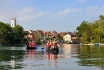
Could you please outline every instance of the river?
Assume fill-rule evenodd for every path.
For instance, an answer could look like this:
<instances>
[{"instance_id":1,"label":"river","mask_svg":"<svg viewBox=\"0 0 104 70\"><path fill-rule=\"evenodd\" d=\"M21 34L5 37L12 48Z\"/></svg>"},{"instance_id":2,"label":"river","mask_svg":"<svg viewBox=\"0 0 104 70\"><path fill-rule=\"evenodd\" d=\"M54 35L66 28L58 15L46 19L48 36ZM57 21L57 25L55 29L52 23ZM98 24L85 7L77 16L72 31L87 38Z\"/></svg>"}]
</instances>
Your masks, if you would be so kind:
<instances>
[{"instance_id":1,"label":"river","mask_svg":"<svg viewBox=\"0 0 104 70\"><path fill-rule=\"evenodd\" d=\"M27 51L25 46L0 46L0 70L104 70L104 46L93 46L85 45L69 44L62 44L60 50L61 51L57 54L51 54L50 52L50 54L46 52L42 52L41 48L45 46L43 45L39 45L37 50L31 50Z\"/></svg>"}]
</instances>

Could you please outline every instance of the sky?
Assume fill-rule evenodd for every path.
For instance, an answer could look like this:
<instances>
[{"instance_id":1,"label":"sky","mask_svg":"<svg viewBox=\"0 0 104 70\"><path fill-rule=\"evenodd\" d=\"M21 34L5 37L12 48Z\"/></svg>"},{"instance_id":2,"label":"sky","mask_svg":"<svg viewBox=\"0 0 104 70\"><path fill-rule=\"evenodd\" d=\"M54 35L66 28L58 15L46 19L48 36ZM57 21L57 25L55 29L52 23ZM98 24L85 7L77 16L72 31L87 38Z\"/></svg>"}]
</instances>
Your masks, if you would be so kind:
<instances>
[{"instance_id":1,"label":"sky","mask_svg":"<svg viewBox=\"0 0 104 70\"><path fill-rule=\"evenodd\" d=\"M16 17L16 23L20 25L25 29L23 30L37 30L52 31L54 30L58 32L72 32L76 31L76 28L80 25L82 21L87 21L92 22L98 19L100 15L104 15L104 0L0 0L0 21L1 21L5 23L11 23L11 19L12 17Z\"/></svg>"}]
</instances>

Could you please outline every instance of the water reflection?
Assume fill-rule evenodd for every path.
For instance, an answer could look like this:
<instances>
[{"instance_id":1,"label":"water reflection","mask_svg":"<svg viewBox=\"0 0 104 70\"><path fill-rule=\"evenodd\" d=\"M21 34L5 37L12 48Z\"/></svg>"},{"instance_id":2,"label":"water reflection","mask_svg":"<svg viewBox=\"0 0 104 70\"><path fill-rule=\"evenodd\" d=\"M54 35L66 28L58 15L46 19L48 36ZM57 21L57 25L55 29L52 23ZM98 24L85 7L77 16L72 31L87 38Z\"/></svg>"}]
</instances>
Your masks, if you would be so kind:
<instances>
[{"instance_id":1,"label":"water reflection","mask_svg":"<svg viewBox=\"0 0 104 70\"><path fill-rule=\"evenodd\" d=\"M15 67L15 62L16 61L12 60L10 62L9 60L11 68L14 69Z\"/></svg>"},{"instance_id":2,"label":"water reflection","mask_svg":"<svg viewBox=\"0 0 104 70\"><path fill-rule=\"evenodd\" d=\"M104 69L104 46L90 46L70 44L64 44L61 46L62 52L61 51L57 53L51 53L49 52L41 51L41 47L38 48L38 50L26 50L25 47L0 47L0 70L27 70L31 69L32 70L36 69L40 70L44 69L57 70L70 70L68 69L75 70L81 70L82 67L85 67L85 70L96 70L94 69L99 70Z\"/></svg>"},{"instance_id":3,"label":"water reflection","mask_svg":"<svg viewBox=\"0 0 104 70\"><path fill-rule=\"evenodd\" d=\"M35 50L27 50L28 59L31 60L35 58Z\"/></svg>"},{"instance_id":4,"label":"water reflection","mask_svg":"<svg viewBox=\"0 0 104 70\"><path fill-rule=\"evenodd\" d=\"M65 55L64 58L71 58L71 44L63 44L63 54Z\"/></svg>"},{"instance_id":5,"label":"water reflection","mask_svg":"<svg viewBox=\"0 0 104 70\"><path fill-rule=\"evenodd\" d=\"M22 68L22 65L18 62L22 62L23 60L24 51L19 50L21 51L15 50L0 50L0 70L9 70L13 69L11 70L15 69Z\"/></svg>"},{"instance_id":6,"label":"water reflection","mask_svg":"<svg viewBox=\"0 0 104 70\"><path fill-rule=\"evenodd\" d=\"M84 66L94 66L101 67L103 64L104 56L103 52L104 54L104 46L98 46L100 47L96 46L98 47L94 46L80 46L80 53L78 57L78 58L81 60L77 62L79 65Z\"/></svg>"},{"instance_id":7,"label":"water reflection","mask_svg":"<svg viewBox=\"0 0 104 70\"><path fill-rule=\"evenodd\" d=\"M56 67L57 67L58 55L59 52L46 52L45 51L48 62L49 67L51 63L50 63L52 59L54 63L55 68Z\"/></svg>"}]
</instances>

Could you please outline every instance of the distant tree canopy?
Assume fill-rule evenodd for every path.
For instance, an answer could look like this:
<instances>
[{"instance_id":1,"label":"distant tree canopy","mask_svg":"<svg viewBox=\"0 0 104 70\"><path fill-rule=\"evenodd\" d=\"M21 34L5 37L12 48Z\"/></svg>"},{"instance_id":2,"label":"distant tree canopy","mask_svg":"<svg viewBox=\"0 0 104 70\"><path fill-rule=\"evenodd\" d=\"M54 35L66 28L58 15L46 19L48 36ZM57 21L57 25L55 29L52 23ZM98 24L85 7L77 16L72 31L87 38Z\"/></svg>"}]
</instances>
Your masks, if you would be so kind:
<instances>
[{"instance_id":1,"label":"distant tree canopy","mask_svg":"<svg viewBox=\"0 0 104 70\"><path fill-rule=\"evenodd\" d=\"M82 21L82 23L80 24L81 25L76 28L77 32L76 31L78 39L79 39L83 42L81 43L104 43L104 15L100 15L98 20L93 21L95 22Z\"/></svg>"},{"instance_id":2,"label":"distant tree canopy","mask_svg":"<svg viewBox=\"0 0 104 70\"><path fill-rule=\"evenodd\" d=\"M24 33L24 30L22 26L18 25L17 25L13 28L9 25L11 24L0 22L0 42L3 44L18 44L23 42L24 40L24 35L27 33Z\"/></svg>"}]
</instances>

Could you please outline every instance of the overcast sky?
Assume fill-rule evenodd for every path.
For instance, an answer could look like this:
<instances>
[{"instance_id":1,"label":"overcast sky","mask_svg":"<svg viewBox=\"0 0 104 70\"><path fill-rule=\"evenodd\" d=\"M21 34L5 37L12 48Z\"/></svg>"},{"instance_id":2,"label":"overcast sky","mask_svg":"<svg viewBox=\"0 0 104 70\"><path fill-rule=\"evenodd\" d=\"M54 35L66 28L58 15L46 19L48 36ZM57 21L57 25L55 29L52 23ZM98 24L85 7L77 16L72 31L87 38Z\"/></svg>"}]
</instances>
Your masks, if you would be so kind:
<instances>
[{"instance_id":1,"label":"overcast sky","mask_svg":"<svg viewBox=\"0 0 104 70\"><path fill-rule=\"evenodd\" d=\"M75 28L80 25L82 21L87 21L92 22L97 19L99 19L100 14L101 15L104 15L104 0L0 0L0 21L4 22L5 23L11 23L11 19L12 17L16 17L17 24L21 25L24 29L25 30L37 30L52 31L54 30L58 32L64 31L62 32L73 32L77 29Z\"/></svg>"}]
</instances>

